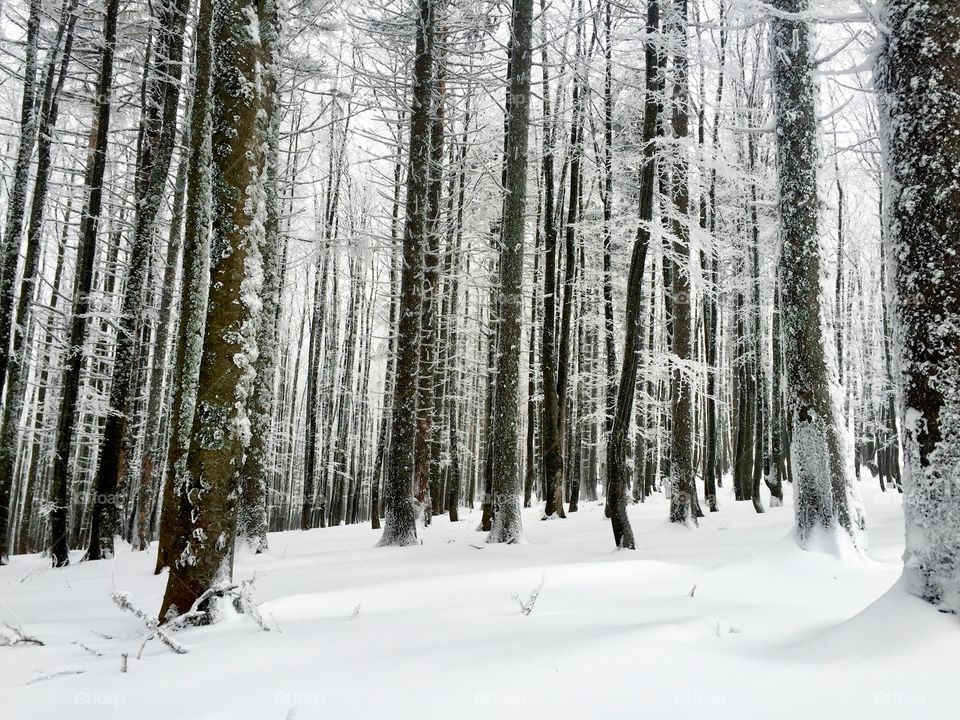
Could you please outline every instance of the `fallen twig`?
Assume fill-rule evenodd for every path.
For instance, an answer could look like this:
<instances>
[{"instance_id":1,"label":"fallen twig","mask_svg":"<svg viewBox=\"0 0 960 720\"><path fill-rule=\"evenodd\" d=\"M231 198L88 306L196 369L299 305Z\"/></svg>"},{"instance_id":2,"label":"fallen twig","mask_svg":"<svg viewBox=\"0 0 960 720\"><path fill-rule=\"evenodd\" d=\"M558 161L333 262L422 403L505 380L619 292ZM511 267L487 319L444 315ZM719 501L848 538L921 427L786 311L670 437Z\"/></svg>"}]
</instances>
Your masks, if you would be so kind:
<instances>
[{"instance_id":1,"label":"fallen twig","mask_svg":"<svg viewBox=\"0 0 960 720\"><path fill-rule=\"evenodd\" d=\"M186 654L190 649L173 640L160 626L157 620L130 602L129 594L125 592L112 592L111 597L120 609L129 611L144 622L149 631L144 640L144 644L155 636L165 645L178 654Z\"/></svg>"},{"instance_id":2,"label":"fallen twig","mask_svg":"<svg viewBox=\"0 0 960 720\"><path fill-rule=\"evenodd\" d=\"M0 646L30 645L44 646L44 643L36 637L26 634L20 629L4 623L2 627L4 631L0 633Z\"/></svg>"},{"instance_id":3,"label":"fallen twig","mask_svg":"<svg viewBox=\"0 0 960 720\"><path fill-rule=\"evenodd\" d=\"M545 581L545 573L542 574L540 583L530 594L529 599L525 602L520 599L518 594L511 595L520 605L522 614L526 616L531 614L532 611L541 591Z\"/></svg>"}]
</instances>

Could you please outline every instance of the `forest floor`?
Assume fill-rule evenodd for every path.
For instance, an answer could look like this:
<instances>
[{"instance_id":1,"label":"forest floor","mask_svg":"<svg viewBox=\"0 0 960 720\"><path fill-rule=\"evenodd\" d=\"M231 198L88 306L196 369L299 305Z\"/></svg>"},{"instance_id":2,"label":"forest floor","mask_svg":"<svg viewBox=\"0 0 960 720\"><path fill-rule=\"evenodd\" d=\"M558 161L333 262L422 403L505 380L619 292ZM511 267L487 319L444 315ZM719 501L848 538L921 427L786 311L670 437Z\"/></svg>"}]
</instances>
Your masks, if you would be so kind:
<instances>
[{"instance_id":1,"label":"forest floor","mask_svg":"<svg viewBox=\"0 0 960 720\"><path fill-rule=\"evenodd\" d=\"M268 553L236 557L235 579L255 579L255 599L270 632L261 631L247 615L176 634L190 652L179 656L152 639L137 658L146 629L140 620L114 606L109 593L120 589L152 616L159 606L166 578L152 574L156 554L120 550L115 559L52 570L40 556L19 556L0 570L0 620L45 643L0 647L0 714L5 720L107 718L157 719L431 718L743 718L956 718L960 623L907 595L898 583L903 539L901 496L865 479L860 485L868 514L870 549L867 558L845 558L797 549L791 536L792 504L759 515L722 489L721 512L704 518L698 531L668 525L662 497L629 509L637 537L637 552L615 551L601 503L586 503L566 520L540 522L536 508L524 512L526 544L488 547L477 530L479 511L466 511L457 525L442 517L422 531L422 547L375 549L379 533L364 525L272 534ZM528 616L514 595L525 603L542 581L542 590ZM121 673L121 653L129 654L127 673Z\"/></svg>"}]
</instances>

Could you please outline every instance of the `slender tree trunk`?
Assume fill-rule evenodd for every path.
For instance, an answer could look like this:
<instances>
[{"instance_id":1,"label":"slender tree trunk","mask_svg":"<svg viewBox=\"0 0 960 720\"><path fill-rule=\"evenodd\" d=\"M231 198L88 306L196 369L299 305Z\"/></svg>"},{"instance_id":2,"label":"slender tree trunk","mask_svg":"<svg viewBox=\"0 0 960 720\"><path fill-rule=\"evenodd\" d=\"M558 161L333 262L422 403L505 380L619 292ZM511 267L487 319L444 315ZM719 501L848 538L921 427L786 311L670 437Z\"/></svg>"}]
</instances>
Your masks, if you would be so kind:
<instances>
[{"instance_id":1,"label":"slender tree trunk","mask_svg":"<svg viewBox=\"0 0 960 720\"><path fill-rule=\"evenodd\" d=\"M30 166L37 137L37 62L42 4L41 0L30 0L26 26L24 65L17 154L7 200L7 211L0 255L0 398L6 387L6 371L10 356L8 352L11 336L17 334L14 313L14 301L17 288L16 279L20 254ZM7 500L3 497L4 491L0 489L0 513L7 514ZM5 556L6 550L5 540L0 539L0 563ZM9 498L9 488L5 492ZM5 518L2 527L6 528Z\"/></svg>"},{"instance_id":2,"label":"slender tree trunk","mask_svg":"<svg viewBox=\"0 0 960 720\"><path fill-rule=\"evenodd\" d=\"M521 349L523 255L526 209L532 44L533 0L514 0L511 21L511 50L507 112L508 116L505 161L505 174L500 272L500 310L497 328L498 342L496 362L498 386L495 405L492 448L497 461L494 480L494 522L486 541L512 543L522 539L520 497L522 491L519 450L519 372Z\"/></svg>"},{"instance_id":3,"label":"slender tree trunk","mask_svg":"<svg viewBox=\"0 0 960 720\"><path fill-rule=\"evenodd\" d=\"M612 529L616 546L620 548L635 549L635 543L626 508L626 491L628 483L626 460L626 444L634 402L641 350L644 340L642 332L642 286L650 237L649 223L652 218L654 202L654 185L656 178L656 149L654 144L659 108L657 95L659 67L656 51L652 43L648 42L645 48L645 98L640 176L639 225L632 252L627 289L624 352L618 387L616 409L607 445L607 496ZM659 0L648 0L646 28L648 39L659 31Z\"/></svg>"},{"instance_id":4,"label":"slender tree trunk","mask_svg":"<svg viewBox=\"0 0 960 720\"><path fill-rule=\"evenodd\" d=\"M63 6L55 40L48 54L44 75L43 95L38 112L31 111L30 125L35 125L34 114L39 115L38 158L27 229L24 265L18 300L12 320L12 348L2 353L7 375L7 396L0 412L0 565L8 556L7 537L8 510L15 469L19 429L18 422L26 396L29 371L26 340L30 303L37 301L37 285L44 213L52 165L52 144L59 111L59 102L71 56L76 20L76 0L65 0ZM16 185L11 191L8 219L16 225L8 227L7 242L14 245L14 259L19 258L22 211L15 208L16 203L25 204L25 197L19 197ZM10 300L12 305L14 283L11 275ZM0 285L0 292L7 292L5 279ZM19 165L15 170L14 184L18 182ZM61 41L65 48L57 63ZM33 141L21 135L21 149L25 140ZM0 379L0 396L3 390L3 383ZM30 51L28 38L28 66ZM9 217L20 214L19 219Z\"/></svg>"},{"instance_id":5,"label":"slender tree trunk","mask_svg":"<svg viewBox=\"0 0 960 720\"><path fill-rule=\"evenodd\" d=\"M240 474L240 494L238 520L238 537L257 553L267 550L267 490L271 472L270 457L275 398L274 391L278 361L278 326L283 267L279 219L279 129L278 95L280 68L280 14L276 0L258 0L262 62L262 103L268 123L258 130L266 137L264 203L265 222L261 258L263 273L262 306L257 344L256 379L250 404L250 441Z\"/></svg>"},{"instance_id":6,"label":"slender tree trunk","mask_svg":"<svg viewBox=\"0 0 960 720\"><path fill-rule=\"evenodd\" d=\"M670 522L696 525L697 505L692 451L693 437L693 385L690 375L682 366L692 361L692 291L690 277L688 161L682 146L673 165L672 196L676 218L673 223L673 252L677 259L672 265L671 279L672 307L672 334L674 362L671 372L671 481ZM675 0L672 18L676 49L673 62L673 138L682 143L689 135L689 104L687 42L686 38L687 0Z\"/></svg>"},{"instance_id":7,"label":"slender tree trunk","mask_svg":"<svg viewBox=\"0 0 960 720\"><path fill-rule=\"evenodd\" d=\"M424 279L424 253L427 241L426 228L429 188L435 21L435 13L439 0L419 0L418 5L409 146L405 227L403 243L403 263L396 351L396 373L392 411L392 428L388 475L384 489L386 508L385 525L379 546L417 544L415 500L412 493L415 465L417 402L421 311L420 302Z\"/></svg>"},{"instance_id":8,"label":"slender tree trunk","mask_svg":"<svg viewBox=\"0 0 960 720\"><path fill-rule=\"evenodd\" d=\"M94 116L96 124L94 145L86 171L85 183L88 193L80 228L80 237L76 267L69 335L57 427L50 502L51 556L54 567L66 566L69 562L68 549L68 484L69 466L77 429L74 420L78 410L78 401L83 360L83 347L93 283L93 266L103 198L103 185L111 110L111 95L119 0L108 0L104 22L104 32Z\"/></svg>"},{"instance_id":9,"label":"slender tree trunk","mask_svg":"<svg viewBox=\"0 0 960 720\"><path fill-rule=\"evenodd\" d=\"M569 183L564 240L563 302L561 308L560 331L557 366L558 425L561 435L570 428L567 413L570 402L569 391L572 360L574 303L575 299L578 255L577 248L578 226L582 201L582 169L585 99L586 94L583 62L582 35L583 12L582 4L577 6L576 48L573 71L571 108L572 114L569 148ZM545 513L548 517L555 512L564 518L562 503L555 508L551 506L551 496L548 495ZM572 483L571 473L564 473L563 478Z\"/></svg>"},{"instance_id":10,"label":"slender tree trunk","mask_svg":"<svg viewBox=\"0 0 960 720\"><path fill-rule=\"evenodd\" d=\"M148 114L156 115L154 123L145 127L140 166L141 181L137 183L137 204L135 226L129 263L130 267L124 291L118 327L108 412L102 441L92 509L91 536L87 557L94 560L112 556L114 535L120 531L120 508L123 478L129 453L128 414L137 389L135 366L137 355L136 341L145 322L148 269L155 234L154 229L165 191L175 142L185 25L189 0L169 0L161 9L158 19L158 43L156 77L149 92Z\"/></svg>"},{"instance_id":11,"label":"slender tree trunk","mask_svg":"<svg viewBox=\"0 0 960 720\"><path fill-rule=\"evenodd\" d=\"M541 69L543 77L543 140L542 169L544 194L543 228L544 244L543 301L543 322L541 342L541 371L543 390L543 400L541 410L542 438L541 442L546 503L544 518L563 514L562 494L563 478L563 462L560 405L557 374L557 275L557 241L554 169L554 120L551 115L550 92L550 65L546 41L544 37L541 46ZM545 12L546 0L541 0L541 10Z\"/></svg>"}]
</instances>

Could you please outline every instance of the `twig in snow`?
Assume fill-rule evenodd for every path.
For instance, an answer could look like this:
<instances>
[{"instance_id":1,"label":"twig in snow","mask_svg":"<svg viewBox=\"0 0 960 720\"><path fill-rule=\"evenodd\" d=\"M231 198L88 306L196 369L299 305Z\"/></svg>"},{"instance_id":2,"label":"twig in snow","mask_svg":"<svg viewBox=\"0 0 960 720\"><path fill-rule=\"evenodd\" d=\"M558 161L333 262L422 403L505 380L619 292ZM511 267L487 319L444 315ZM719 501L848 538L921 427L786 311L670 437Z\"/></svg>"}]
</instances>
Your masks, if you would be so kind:
<instances>
[{"instance_id":1,"label":"twig in snow","mask_svg":"<svg viewBox=\"0 0 960 720\"><path fill-rule=\"evenodd\" d=\"M24 684L30 685L58 677L83 674L86 670L66 670L45 675L29 680Z\"/></svg>"},{"instance_id":2,"label":"twig in snow","mask_svg":"<svg viewBox=\"0 0 960 720\"><path fill-rule=\"evenodd\" d=\"M526 616L531 614L532 611L539 596L545 581L545 573L542 574L540 583L530 594L529 599L525 602L520 599L518 594L511 595L520 605L522 614Z\"/></svg>"},{"instance_id":3,"label":"twig in snow","mask_svg":"<svg viewBox=\"0 0 960 720\"><path fill-rule=\"evenodd\" d=\"M5 646L26 645L30 644L44 647L44 643L37 638L26 634L20 629L4 623L0 632L0 646Z\"/></svg>"},{"instance_id":4,"label":"twig in snow","mask_svg":"<svg viewBox=\"0 0 960 720\"><path fill-rule=\"evenodd\" d=\"M149 631L144 640L143 645L150 639L156 637L165 645L178 654L186 654L190 649L174 641L160 626L157 620L130 602L129 594L125 592L114 592L110 594L114 602L120 609L129 611L144 622Z\"/></svg>"},{"instance_id":5,"label":"twig in snow","mask_svg":"<svg viewBox=\"0 0 960 720\"><path fill-rule=\"evenodd\" d=\"M100 657L104 654L90 647L79 641L74 641L73 644L79 647L83 650L97 657Z\"/></svg>"},{"instance_id":6,"label":"twig in snow","mask_svg":"<svg viewBox=\"0 0 960 720\"><path fill-rule=\"evenodd\" d=\"M49 564L43 564L45 565L34 568L27 572L20 578L19 583L23 583L38 574L44 572L52 566Z\"/></svg>"}]
</instances>

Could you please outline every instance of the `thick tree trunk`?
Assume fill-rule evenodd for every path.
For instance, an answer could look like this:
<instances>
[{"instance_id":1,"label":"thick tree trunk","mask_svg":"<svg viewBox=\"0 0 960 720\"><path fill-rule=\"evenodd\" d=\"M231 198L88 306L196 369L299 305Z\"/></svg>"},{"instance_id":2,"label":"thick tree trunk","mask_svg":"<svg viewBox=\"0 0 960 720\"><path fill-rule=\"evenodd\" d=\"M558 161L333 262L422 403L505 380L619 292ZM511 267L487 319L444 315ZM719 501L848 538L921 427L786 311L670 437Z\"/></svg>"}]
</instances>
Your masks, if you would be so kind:
<instances>
[{"instance_id":1,"label":"thick tree trunk","mask_svg":"<svg viewBox=\"0 0 960 720\"><path fill-rule=\"evenodd\" d=\"M900 348L899 378L903 418L903 477L906 524L905 576L910 591L948 612L960 612L960 453L960 193L956 169L960 154L960 138L955 127L960 113L960 17L953 0L933 0L923 3L887 0L881 18L889 33L877 70L885 123L884 134L887 176L887 233L895 294L894 346Z\"/></svg>"},{"instance_id":2,"label":"thick tree trunk","mask_svg":"<svg viewBox=\"0 0 960 720\"><path fill-rule=\"evenodd\" d=\"M442 211L441 207L444 165L445 119L445 37L443 31L435 33L430 149L430 158L425 231L426 235L426 247L421 305L417 411L417 431L415 455L414 485L424 524L429 524L431 516L440 511L442 493L438 485L438 459L435 455L434 404L435 400L434 379L439 350L441 287ZM435 15L443 11L440 0L434 9L433 24L440 25L444 21Z\"/></svg>"},{"instance_id":3,"label":"thick tree trunk","mask_svg":"<svg viewBox=\"0 0 960 720\"><path fill-rule=\"evenodd\" d=\"M266 219L265 166L266 127L271 121L262 95L261 32L252 22L260 9L253 0L232 0L216 4L213 9L211 102L213 162L212 166L210 286L191 440L186 465L191 530L184 553L172 564L159 616L161 621L190 609L203 593L232 578L232 564L240 474L244 453L250 442L250 425L246 405L256 377L257 339L262 278L260 253Z\"/></svg>"},{"instance_id":4,"label":"thick tree trunk","mask_svg":"<svg viewBox=\"0 0 960 720\"><path fill-rule=\"evenodd\" d=\"M819 206L817 192L817 151L815 97L811 76L812 64L807 20L795 19L809 11L809 0L776 0L775 7L784 14L773 19L775 110L780 195L781 235L780 279L783 343L790 350L786 355L787 393L785 407L790 429L790 442L795 481L795 508L798 540L803 547L813 544L817 535L842 530L857 549L864 546L864 519L857 495L848 478L838 414L831 393L831 371L825 346L830 340L823 313L822 268L819 245Z\"/></svg>"}]
</instances>

